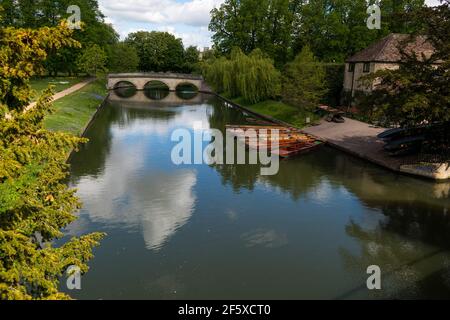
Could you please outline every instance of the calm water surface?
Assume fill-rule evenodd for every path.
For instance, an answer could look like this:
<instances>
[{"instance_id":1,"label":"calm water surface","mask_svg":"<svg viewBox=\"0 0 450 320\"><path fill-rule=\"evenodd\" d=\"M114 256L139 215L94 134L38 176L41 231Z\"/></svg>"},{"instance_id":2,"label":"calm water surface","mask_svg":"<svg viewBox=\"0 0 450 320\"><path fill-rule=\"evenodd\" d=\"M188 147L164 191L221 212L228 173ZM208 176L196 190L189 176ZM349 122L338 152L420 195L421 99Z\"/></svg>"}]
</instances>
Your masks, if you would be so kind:
<instances>
[{"instance_id":1,"label":"calm water surface","mask_svg":"<svg viewBox=\"0 0 450 320\"><path fill-rule=\"evenodd\" d=\"M194 166L174 166L170 157L174 143L170 139L173 130L179 128L193 129L194 123L201 121L210 128L225 129L225 124L243 124L250 120L247 116L209 95L199 95L189 100L182 100L173 93L159 101L149 100L156 96L140 93L128 99L112 95L109 103L100 113L86 136L91 140L71 161L71 185L76 188L84 204L77 221L66 230L67 238L101 230L109 234L95 251L95 258L90 263L91 270L82 280L82 291L69 293L76 299L290 299L317 298L325 299L386 298L450 298L450 183L437 184L398 175L325 147L313 153L281 162L279 175L267 177L260 176L260 167L252 165ZM369 292L366 287L366 268L371 265L379 265L383 272L383 291Z\"/></svg>"}]
</instances>

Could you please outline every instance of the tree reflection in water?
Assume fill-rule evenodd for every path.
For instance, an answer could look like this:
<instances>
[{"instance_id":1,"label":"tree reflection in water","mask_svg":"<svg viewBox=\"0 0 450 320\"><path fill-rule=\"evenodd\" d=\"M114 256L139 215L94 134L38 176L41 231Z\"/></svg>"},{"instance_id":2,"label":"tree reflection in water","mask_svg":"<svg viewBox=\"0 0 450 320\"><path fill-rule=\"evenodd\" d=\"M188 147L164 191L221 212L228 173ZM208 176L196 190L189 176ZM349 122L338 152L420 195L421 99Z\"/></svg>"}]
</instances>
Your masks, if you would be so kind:
<instances>
[{"instance_id":1,"label":"tree reflection in water","mask_svg":"<svg viewBox=\"0 0 450 320\"><path fill-rule=\"evenodd\" d=\"M358 254L341 247L340 254L345 268L363 274L369 265L380 265L385 276L383 283L385 289L380 293L373 293L374 297L408 298L423 297L450 297L450 200L450 183L435 183L395 174L332 149L324 148L317 152L280 162L280 172L274 176L260 176L260 166L222 165L213 166L221 175L223 184L230 184L235 192L239 192L243 189L253 190L259 185L277 189L289 195L296 201L305 199L325 182L332 188L338 189L343 188L360 201L369 211L367 219L356 220L350 219L345 230L348 236L358 241L360 249ZM227 113L227 108L220 103L216 103L220 111L209 117L212 127L225 130L225 125L245 122L245 117L236 119L235 113ZM339 298L363 297L367 289L364 278L361 278L361 287L351 289ZM376 220L375 224L366 222Z\"/></svg>"},{"instance_id":2,"label":"tree reflection in water","mask_svg":"<svg viewBox=\"0 0 450 320\"><path fill-rule=\"evenodd\" d=\"M169 240L181 234L180 228L195 228L178 239L178 244L190 258L196 255L196 249L183 245L207 228L198 221L206 221L208 229L216 224L217 236L235 234L235 238L226 238L226 244L232 243L237 246L224 247L231 250L250 250L235 258L251 267L247 252L261 252L260 260L278 255L284 259L281 266L274 264L268 265L275 270L283 270L284 280L289 283L298 279L290 278L289 264L305 268L308 278L315 278L315 267L310 265L335 253L336 257L328 258L334 264L328 271L351 276L359 286L346 288L338 298L367 297L365 271L369 265L376 264L382 268L384 290L372 297L450 297L449 281L450 257L449 183L438 184L397 175L332 149L325 147L315 152L280 162L280 172L274 176L260 176L260 165L213 165L209 168L181 168L186 170L176 170L170 167L169 139L172 128L193 126L191 122L200 120L224 132L227 124L255 123L248 116L212 97L206 97L192 106L187 102L181 104L173 92L168 96L172 102L152 102L142 94L125 101L112 102L99 115L88 132L89 143L72 160L72 184L77 185L84 176L81 187L91 221L141 227L147 250L162 251ZM217 196L216 201L220 202L225 194L231 200L228 208L214 208L215 218L209 211L210 199L197 190L201 187ZM281 204L288 212L273 212L263 206ZM232 222L228 230L222 216L227 215ZM198 202L204 205L203 215L196 211ZM303 240L315 243L319 248L309 248L309 244L303 244ZM323 297L329 292L328 284L318 284L323 286ZM333 206L354 212L333 212ZM219 271L207 268L212 278ZM212 244L207 254L215 254ZM298 289L290 287L292 297ZM242 212L238 212L241 204L246 205ZM264 204L251 203L260 199ZM310 209L324 212L304 212ZM288 195L280 200L279 194ZM336 230L328 231L337 224ZM164 196L158 194L163 189Z\"/></svg>"}]
</instances>

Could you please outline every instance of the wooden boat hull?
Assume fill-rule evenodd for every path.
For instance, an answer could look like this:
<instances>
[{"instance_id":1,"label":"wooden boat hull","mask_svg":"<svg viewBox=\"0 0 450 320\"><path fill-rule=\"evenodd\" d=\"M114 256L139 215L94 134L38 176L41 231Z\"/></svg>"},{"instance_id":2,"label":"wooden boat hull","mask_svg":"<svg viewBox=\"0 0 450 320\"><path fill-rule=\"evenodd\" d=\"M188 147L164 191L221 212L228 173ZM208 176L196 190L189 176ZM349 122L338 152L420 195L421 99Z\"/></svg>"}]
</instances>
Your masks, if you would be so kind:
<instances>
[{"instance_id":1,"label":"wooden boat hull","mask_svg":"<svg viewBox=\"0 0 450 320\"><path fill-rule=\"evenodd\" d=\"M237 137L239 141L245 144L248 148L256 150L272 150L272 146L278 147L274 153L283 158L287 158L304 153L309 152L321 146L322 142L314 137L299 130L280 126L227 126L227 130ZM253 136L248 134L248 130L251 130L257 134ZM272 134L273 129L277 131L275 134Z\"/></svg>"}]
</instances>

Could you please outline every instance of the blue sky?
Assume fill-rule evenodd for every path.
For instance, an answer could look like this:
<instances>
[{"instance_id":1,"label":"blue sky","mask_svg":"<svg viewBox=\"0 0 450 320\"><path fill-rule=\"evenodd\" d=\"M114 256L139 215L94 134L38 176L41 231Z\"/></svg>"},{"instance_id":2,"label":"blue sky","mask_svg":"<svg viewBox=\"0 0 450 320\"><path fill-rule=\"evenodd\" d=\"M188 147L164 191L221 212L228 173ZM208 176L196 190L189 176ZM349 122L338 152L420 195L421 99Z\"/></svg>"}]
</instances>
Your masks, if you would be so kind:
<instances>
[{"instance_id":1,"label":"blue sky","mask_svg":"<svg viewBox=\"0 0 450 320\"><path fill-rule=\"evenodd\" d=\"M167 31L182 39L185 46L193 45L202 48L211 46L211 35L208 30L208 26L210 19L209 13L214 7L218 7L225 0L99 0L100 7L102 11L107 17L107 22L112 23L123 39L128 33L143 30L148 30ZM428 5L434 5L438 3L438 0L427 0Z\"/></svg>"}]
</instances>

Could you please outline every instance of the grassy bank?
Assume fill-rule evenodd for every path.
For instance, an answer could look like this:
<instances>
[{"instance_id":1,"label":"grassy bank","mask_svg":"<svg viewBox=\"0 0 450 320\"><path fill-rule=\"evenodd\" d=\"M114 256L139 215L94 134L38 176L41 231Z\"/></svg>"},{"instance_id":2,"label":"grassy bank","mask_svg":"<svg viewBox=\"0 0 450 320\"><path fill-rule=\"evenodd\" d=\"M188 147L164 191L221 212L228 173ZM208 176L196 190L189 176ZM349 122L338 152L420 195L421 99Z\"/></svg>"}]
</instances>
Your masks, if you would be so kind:
<instances>
[{"instance_id":1,"label":"grassy bank","mask_svg":"<svg viewBox=\"0 0 450 320\"><path fill-rule=\"evenodd\" d=\"M45 121L45 125L49 130L69 132L73 134L80 135L88 123L102 101L107 94L106 83L106 79L98 79L78 91L60 99L54 102L54 106L55 112L47 117Z\"/></svg>"},{"instance_id":2,"label":"grassy bank","mask_svg":"<svg viewBox=\"0 0 450 320\"><path fill-rule=\"evenodd\" d=\"M247 102L242 98L236 98L230 100L257 113L277 119L283 121L292 125L296 127L302 128L308 125L307 119L309 118L310 124L315 122L319 120L319 116L311 112L297 108L279 101L269 100L265 101L255 104L251 104Z\"/></svg>"},{"instance_id":3,"label":"grassy bank","mask_svg":"<svg viewBox=\"0 0 450 320\"><path fill-rule=\"evenodd\" d=\"M49 77L44 77L42 78L35 78L30 81L31 88L36 91L36 95L31 99L34 100L41 95L41 93L50 86L53 86L53 91L56 93L60 92L86 79L82 77L59 77L55 78Z\"/></svg>"}]
</instances>

